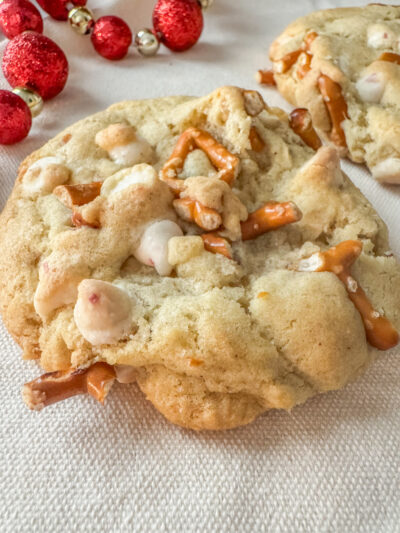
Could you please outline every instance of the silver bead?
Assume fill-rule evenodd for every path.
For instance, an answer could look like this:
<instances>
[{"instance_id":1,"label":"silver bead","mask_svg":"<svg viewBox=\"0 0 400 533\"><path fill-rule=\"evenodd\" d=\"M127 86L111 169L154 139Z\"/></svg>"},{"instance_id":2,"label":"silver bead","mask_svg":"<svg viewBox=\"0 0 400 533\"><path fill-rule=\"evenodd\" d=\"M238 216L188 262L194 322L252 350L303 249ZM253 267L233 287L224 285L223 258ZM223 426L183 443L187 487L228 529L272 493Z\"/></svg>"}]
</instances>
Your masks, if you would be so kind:
<instances>
[{"instance_id":1,"label":"silver bead","mask_svg":"<svg viewBox=\"0 0 400 533\"><path fill-rule=\"evenodd\" d=\"M138 31L135 36L135 44L139 53L144 56L152 56L156 54L160 46L160 43L156 35L149 28L145 28Z\"/></svg>"},{"instance_id":2,"label":"silver bead","mask_svg":"<svg viewBox=\"0 0 400 533\"><path fill-rule=\"evenodd\" d=\"M68 21L71 26L78 34L85 35L89 34L94 24L94 17L92 12L87 8L83 6L79 6L71 9L68 14Z\"/></svg>"},{"instance_id":3,"label":"silver bead","mask_svg":"<svg viewBox=\"0 0 400 533\"><path fill-rule=\"evenodd\" d=\"M205 10L209 8L213 5L214 0L198 0L199 3L202 9Z\"/></svg>"},{"instance_id":4,"label":"silver bead","mask_svg":"<svg viewBox=\"0 0 400 533\"><path fill-rule=\"evenodd\" d=\"M39 94L32 90L24 87L15 87L12 92L17 95L25 101L29 108L33 117L38 116L41 112L43 108L44 103L42 98Z\"/></svg>"}]
</instances>

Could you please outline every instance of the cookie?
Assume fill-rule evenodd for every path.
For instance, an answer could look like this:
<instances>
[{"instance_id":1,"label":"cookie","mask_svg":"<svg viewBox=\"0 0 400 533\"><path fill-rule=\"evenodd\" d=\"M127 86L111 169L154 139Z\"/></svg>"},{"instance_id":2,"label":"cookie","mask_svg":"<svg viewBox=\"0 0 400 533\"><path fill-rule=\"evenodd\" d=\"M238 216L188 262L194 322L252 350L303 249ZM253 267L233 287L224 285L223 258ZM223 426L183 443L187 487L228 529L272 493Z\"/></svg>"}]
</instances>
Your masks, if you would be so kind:
<instances>
[{"instance_id":1,"label":"cookie","mask_svg":"<svg viewBox=\"0 0 400 533\"><path fill-rule=\"evenodd\" d=\"M23 386L23 398L31 409L39 409L61 399L86 391L102 403L115 380L125 383L136 382L156 408L172 422L192 429L224 429L246 424L268 409L290 409L316 394L340 388L360 375L379 352L398 343L400 287L400 267L388 249L387 230L369 203L341 171L337 151L327 146L314 151L292 130L285 112L267 106L257 92L226 86L202 98L175 97L119 103L68 128L22 162L14 190L1 216L0 298L4 322L28 359L36 359L47 374Z\"/></svg>"},{"instance_id":2,"label":"cookie","mask_svg":"<svg viewBox=\"0 0 400 533\"><path fill-rule=\"evenodd\" d=\"M367 164L374 178L381 182L400 184L400 7L377 4L373 4L359 8L339 8L315 12L292 23L270 46L270 55L273 65L273 76L279 90L286 99L296 107L309 109L315 129L323 140L337 148L342 156L347 156L354 162ZM265 82L273 82L266 77Z\"/></svg>"}]
</instances>

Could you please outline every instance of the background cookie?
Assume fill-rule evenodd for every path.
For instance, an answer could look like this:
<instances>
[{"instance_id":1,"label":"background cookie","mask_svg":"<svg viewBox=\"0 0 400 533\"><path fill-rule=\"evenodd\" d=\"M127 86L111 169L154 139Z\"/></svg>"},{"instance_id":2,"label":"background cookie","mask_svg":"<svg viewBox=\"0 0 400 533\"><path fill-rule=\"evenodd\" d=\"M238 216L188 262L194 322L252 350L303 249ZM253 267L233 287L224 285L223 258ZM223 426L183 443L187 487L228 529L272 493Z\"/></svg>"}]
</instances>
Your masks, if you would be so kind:
<instances>
[{"instance_id":1,"label":"background cookie","mask_svg":"<svg viewBox=\"0 0 400 533\"><path fill-rule=\"evenodd\" d=\"M86 366L103 361L115 366L120 381L136 380L153 404L172 422L197 429L223 429L249 422L268 408L290 408L317 393L339 388L356 377L377 354L367 341L368 328L349 296L359 290L346 278L344 283L333 272L317 272L324 258L315 254L352 239L362 242L363 254L354 258L353 276L366 292L379 321L384 313L398 328L399 267L388 251L386 229L370 205L341 172L335 151L324 147L316 154L291 131L285 113L265 106L257 93L225 87L200 100L182 97L118 104L69 128L24 162L14 190L1 219L6 230L0 238L4 253L0 260L2 312L8 328L24 350L25 358L39 358L43 368L52 371ZM248 214L270 201L295 203L304 215L300 221L244 241ZM233 259L205 250L199 226L185 220L191 194L222 218L224 228L219 233ZM181 177L202 180L177 183L184 187L176 198L174 169L179 170L174 158L176 143L186 131L195 144L184 161ZM224 150L223 165L199 148L203 141ZM161 234L168 240L168 254L155 252L154 241ZM33 388L27 402L41 406ZM233 189L220 186L228 171ZM216 194L210 195L203 182L208 177ZM209 216L199 222L209 224ZM91 315L91 305L99 311ZM99 300L107 305L95 307Z\"/></svg>"},{"instance_id":2,"label":"background cookie","mask_svg":"<svg viewBox=\"0 0 400 533\"><path fill-rule=\"evenodd\" d=\"M371 5L361 8L344 8L319 11L294 21L270 47L270 57L273 62L274 75L278 88L285 98L295 106L309 109L315 127L324 140L333 143L343 155L348 155L353 161L367 164L375 179L389 183L400 183L400 7L383 5Z\"/></svg>"}]
</instances>

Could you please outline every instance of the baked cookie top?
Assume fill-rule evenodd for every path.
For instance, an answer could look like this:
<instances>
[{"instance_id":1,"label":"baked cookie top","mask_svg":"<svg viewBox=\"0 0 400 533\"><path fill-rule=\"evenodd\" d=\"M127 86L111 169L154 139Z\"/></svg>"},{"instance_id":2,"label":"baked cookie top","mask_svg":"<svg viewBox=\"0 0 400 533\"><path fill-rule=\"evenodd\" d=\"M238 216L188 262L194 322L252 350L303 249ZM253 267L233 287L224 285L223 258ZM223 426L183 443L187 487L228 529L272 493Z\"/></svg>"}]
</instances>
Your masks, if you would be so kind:
<instances>
[{"instance_id":1,"label":"baked cookie top","mask_svg":"<svg viewBox=\"0 0 400 533\"><path fill-rule=\"evenodd\" d=\"M400 7L377 4L357 8L340 8L315 12L292 23L271 45L270 56L273 63L274 77L280 92L292 104L310 111L314 126L323 139L335 145L343 155L349 156L355 162L365 162L377 181L400 184Z\"/></svg>"},{"instance_id":2,"label":"baked cookie top","mask_svg":"<svg viewBox=\"0 0 400 533\"><path fill-rule=\"evenodd\" d=\"M340 388L360 374L380 349L386 349L398 343L400 287L400 267L388 249L387 229L368 202L341 171L336 150L325 146L315 153L291 130L285 112L268 107L257 92L226 86L202 98L179 97L119 103L68 128L23 162L14 189L1 218L0 296L3 319L27 358L37 358L48 374L24 387L24 399L31 408L40 408L63 397L86 390L102 402L116 374L120 382L136 381L149 399L172 422L196 429L220 429L245 424L270 407L289 409L317 393Z\"/></svg>"}]
</instances>

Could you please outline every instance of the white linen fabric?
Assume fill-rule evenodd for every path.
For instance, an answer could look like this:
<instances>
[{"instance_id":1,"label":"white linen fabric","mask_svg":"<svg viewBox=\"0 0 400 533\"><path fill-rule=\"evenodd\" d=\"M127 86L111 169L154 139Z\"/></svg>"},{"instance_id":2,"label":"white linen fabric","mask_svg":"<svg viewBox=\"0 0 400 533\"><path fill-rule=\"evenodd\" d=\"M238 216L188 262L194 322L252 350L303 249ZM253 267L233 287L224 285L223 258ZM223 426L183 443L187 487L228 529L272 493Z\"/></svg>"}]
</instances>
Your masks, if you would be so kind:
<instances>
[{"instance_id":1,"label":"white linen fabric","mask_svg":"<svg viewBox=\"0 0 400 533\"><path fill-rule=\"evenodd\" d=\"M115 386L104 409L88 397L78 397L34 413L27 410L20 397L20 386L40 373L35 363L22 362L20 351L2 326L0 333L0 530L6 532L218 532L400 532L400 388L399 350L383 354L362 379L344 390L318 397L290 412L269 412L249 426L228 432L198 434L172 426L147 402L135 386ZM67 52L71 72L65 92L47 104L41 116L35 120L29 139L13 147L0 147L0 200L3 207L23 158L69 124L120 100L179 94L202 95L225 83L258 89L253 73L268 64L267 53L270 42L293 19L314 10L347 5L345 1L311 0L215 0L214 6L205 13L205 29L199 44L184 54L173 54L163 48L155 58L142 58L134 51L122 62L107 62L95 53L89 39L73 33L66 24L46 18L44 31ZM400 256L400 188L377 185L363 167L344 163L345 169L390 227L392 248ZM150 25L153 0L89 0L96 13L121 15L135 29ZM273 89L260 89L269 104L290 108ZM0 37L0 55L7 43ZM348 0L355 6L365 3ZM0 87L8 88L3 78Z\"/></svg>"}]
</instances>

